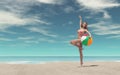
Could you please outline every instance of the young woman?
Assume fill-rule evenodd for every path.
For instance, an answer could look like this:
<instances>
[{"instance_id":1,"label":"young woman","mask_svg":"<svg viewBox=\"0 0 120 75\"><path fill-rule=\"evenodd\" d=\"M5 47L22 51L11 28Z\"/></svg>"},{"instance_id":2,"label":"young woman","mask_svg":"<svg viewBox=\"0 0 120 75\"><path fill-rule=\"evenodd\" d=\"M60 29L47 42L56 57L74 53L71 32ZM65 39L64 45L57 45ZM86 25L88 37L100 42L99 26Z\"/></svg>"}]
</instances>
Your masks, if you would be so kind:
<instances>
[{"instance_id":1,"label":"young woman","mask_svg":"<svg viewBox=\"0 0 120 75\"><path fill-rule=\"evenodd\" d=\"M80 20L80 27L77 32L78 34L78 38L70 41L71 44L79 48L80 56L80 63L82 67L83 63L83 56L82 52L83 48L82 47L81 38L83 35L87 36L88 34L91 38L91 35L89 31L88 30L87 26L87 22L82 22L82 18L83 17L79 16Z\"/></svg>"}]
</instances>

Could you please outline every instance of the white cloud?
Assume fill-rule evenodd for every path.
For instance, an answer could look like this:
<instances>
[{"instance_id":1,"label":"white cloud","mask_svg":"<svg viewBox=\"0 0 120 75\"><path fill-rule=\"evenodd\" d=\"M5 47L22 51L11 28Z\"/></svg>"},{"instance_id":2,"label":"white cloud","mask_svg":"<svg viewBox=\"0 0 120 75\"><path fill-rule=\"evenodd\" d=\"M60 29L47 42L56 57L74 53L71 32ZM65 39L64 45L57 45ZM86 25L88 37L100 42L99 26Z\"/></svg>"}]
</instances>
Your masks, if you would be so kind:
<instances>
[{"instance_id":1,"label":"white cloud","mask_svg":"<svg viewBox=\"0 0 120 75\"><path fill-rule=\"evenodd\" d=\"M112 38L115 39L113 38L117 39L116 38L119 39L120 39L120 35L113 35L109 37L106 38Z\"/></svg>"},{"instance_id":2,"label":"white cloud","mask_svg":"<svg viewBox=\"0 0 120 75\"><path fill-rule=\"evenodd\" d=\"M34 18L30 20L31 22L34 21L34 24L36 22L47 25L50 25L51 23L41 20L37 18Z\"/></svg>"},{"instance_id":3,"label":"white cloud","mask_svg":"<svg viewBox=\"0 0 120 75\"><path fill-rule=\"evenodd\" d=\"M31 40L27 40L23 42L28 43L34 43L38 44L40 42L38 41Z\"/></svg>"},{"instance_id":4,"label":"white cloud","mask_svg":"<svg viewBox=\"0 0 120 75\"><path fill-rule=\"evenodd\" d=\"M13 41L11 39L5 38L4 37L0 37L0 41Z\"/></svg>"},{"instance_id":5,"label":"white cloud","mask_svg":"<svg viewBox=\"0 0 120 75\"><path fill-rule=\"evenodd\" d=\"M87 8L90 12L91 11L92 14L95 13L93 14L101 12L103 13L103 18L107 19L111 18L111 17L106 10L106 9L110 8L119 7L120 6L120 2L119 4L116 0L77 0L77 1L80 5L81 7L82 5L81 10L85 10L85 12Z\"/></svg>"},{"instance_id":6,"label":"white cloud","mask_svg":"<svg viewBox=\"0 0 120 75\"><path fill-rule=\"evenodd\" d=\"M72 22L74 21L69 21L67 22L62 24L62 26L71 25L75 24Z\"/></svg>"},{"instance_id":7,"label":"white cloud","mask_svg":"<svg viewBox=\"0 0 120 75\"><path fill-rule=\"evenodd\" d=\"M56 37L57 37L57 35L49 33L51 32L47 30L46 29L34 27L29 27L31 28L26 28L32 32L37 32L45 36Z\"/></svg>"},{"instance_id":8,"label":"white cloud","mask_svg":"<svg viewBox=\"0 0 120 75\"><path fill-rule=\"evenodd\" d=\"M66 6L68 7L64 8L64 10L66 13L70 13L75 11L76 10L72 7L70 6ZM62 9L63 9L63 8L62 7Z\"/></svg>"},{"instance_id":9,"label":"white cloud","mask_svg":"<svg viewBox=\"0 0 120 75\"><path fill-rule=\"evenodd\" d=\"M27 29L28 25L34 25L34 27L41 25L43 26L41 27L46 27L42 25L50 25L52 23L50 23L46 21L42 20L41 13L32 14L31 12L27 12L32 9L34 9L30 7L32 6L36 6L34 5L40 6L41 4L39 2L41 1L43 2L47 2L47 0L45 1L39 0L40 1L38 2L38 0L15 0L16 1L12 0L4 0L0 2L0 32L10 33L14 34L12 33L16 34L14 33L19 34L15 32L15 33L7 29L11 28L9 27L20 26L25 26ZM40 27L40 31L39 29L33 29L35 28L31 29L31 31L40 33L46 36L55 37L56 37L56 35L49 33L50 32L41 28ZM33 39L29 37L20 37L17 39L22 40L26 40L28 42L33 42L34 40L33 41L29 39ZM56 4L57 3L60 4L57 2L61 2L63 1L59 1L57 0ZM50 0L50 2L53 1L55 0Z\"/></svg>"},{"instance_id":10,"label":"white cloud","mask_svg":"<svg viewBox=\"0 0 120 75\"><path fill-rule=\"evenodd\" d=\"M3 29L4 28L0 28L0 32L12 34L16 34L16 32L11 31Z\"/></svg>"},{"instance_id":11,"label":"white cloud","mask_svg":"<svg viewBox=\"0 0 120 75\"><path fill-rule=\"evenodd\" d=\"M73 24L73 22L71 21L69 21L68 24Z\"/></svg>"},{"instance_id":12,"label":"white cloud","mask_svg":"<svg viewBox=\"0 0 120 75\"><path fill-rule=\"evenodd\" d=\"M47 40L47 42L51 43L55 43L57 41L53 40Z\"/></svg>"},{"instance_id":13,"label":"white cloud","mask_svg":"<svg viewBox=\"0 0 120 75\"><path fill-rule=\"evenodd\" d=\"M44 42L55 43L56 41L51 39L43 38L39 38L38 40L39 42L43 41Z\"/></svg>"},{"instance_id":14,"label":"white cloud","mask_svg":"<svg viewBox=\"0 0 120 75\"><path fill-rule=\"evenodd\" d=\"M78 36L74 35L70 35L67 37L72 38L76 38Z\"/></svg>"},{"instance_id":15,"label":"white cloud","mask_svg":"<svg viewBox=\"0 0 120 75\"><path fill-rule=\"evenodd\" d=\"M23 40L30 40L34 38L32 37L18 37L18 39Z\"/></svg>"},{"instance_id":16,"label":"white cloud","mask_svg":"<svg viewBox=\"0 0 120 75\"><path fill-rule=\"evenodd\" d=\"M20 18L22 17L14 13L4 11L0 11L0 29L4 29L3 30L9 27L14 26L21 26L26 25L32 23L37 23L46 24L46 25L50 24L50 23L40 20L36 17L26 18Z\"/></svg>"},{"instance_id":17,"label":"white cloud","mask_svg":"<svg viewBox=\"0 0 120 75\"><path fill-rule=\"evenodd\" d=\"M22 25L24 24L29 20L20 18L15 14L3 11L1 11L0 14L0 23L1 25L8 24L21 24Z\"/></svg>"},{"instance_id":18,"label":"white cloud","mask_svg":"<svg viewBox=\"0 0 120 75\"><path fill-rule=\"evenodd\" d=\"M32 9L31 6L37 5L38 7L40 4L40 3L36 1L38 0L1 0L0 3L0 32L1 30L1 29L5 29L12 26L20 26L27 25L33 23L44 24L49 25L47 24L51 24L47 22L42 20L40 16L38 15L41 13L33 15L26 14L25 16L24 12L25 13Z\"/></svg>"},{"instance_id":19,"label":"white cloud","mask_svg":"<svg viewBox=\"0 0 120 75\"><path fill-rule=\"evenodd\" d=\"M103 9L116 7L120 6L119 2L118 4L115 0L88 0L90 1L86 0L77 0L78 3L81 3L79 4L85 8L85 9L96 10L102 10Z\"/></svg>"},{"instance_id":20,"label":"white cloud","mask_svg":"<svg viewBox=\"0 0 120 75\"><path fill-rule=\"evenodd\" d=\"M34 43L39 44L41 42L54 43L56 43L56 41L51 39L44 38L40 38L35 40L29 39L25 39L24 42L27 43Z\"/></svg>"},{"instance_id":21,"label":"white cloud","mask_svg":"<svg viewBox=\"0 0 120 75\"><path fill-rule=\"evenodd\" d=\"M104 11L103 14L103 18L108 19L112 18L111 17L108 13L109 12Z\"/></svg>"},{"instance_id":22,"label":"white cloud","mask_svg":"<svg viewBox=\"0 0 120 75\"><path fill-rule=\"evenodd\" d=\"M100 22L88 25L88 27L92 28L91 32L94 34L99 35L109 35L109 37L113 38L113 34L115 38L116 37L117 38L119 34L120 36L120 25L119 24L115 24L108 22L100 21Z\"/></svg>"},{"instance_id":23,"label":"white cloud","mask_svg":"<svg viewBox=\"0 0 120 75\"><path fill-rule=\"evenodd\" d=\"M62 4L63 2L63 0L36 0L42 3L49 4Z\"/></svg>"},{"instance_id":24,"label":"white cloud","mask_svg":"<svg viewBox=\"0 0 120 75\"><path fill-rule=\"evenodd\" d=\"M91 19L93 17L91 16L85 16L86 19Z\"/></svg>"},{"instance_id":25,"label":"white cloud","mask_svg":"<svg viewBox=\"0 0 120 75\"><path fill-rule=\"evenodd\" d=\"M33 0L1 0L0 5L1 9L0 7L1 10L6 10L12 12L17 13L21 14L19 13L24 13L26 11L30 10L30 6L31 6L35 4L35 1Z\"/></svg>"}]
</instances>

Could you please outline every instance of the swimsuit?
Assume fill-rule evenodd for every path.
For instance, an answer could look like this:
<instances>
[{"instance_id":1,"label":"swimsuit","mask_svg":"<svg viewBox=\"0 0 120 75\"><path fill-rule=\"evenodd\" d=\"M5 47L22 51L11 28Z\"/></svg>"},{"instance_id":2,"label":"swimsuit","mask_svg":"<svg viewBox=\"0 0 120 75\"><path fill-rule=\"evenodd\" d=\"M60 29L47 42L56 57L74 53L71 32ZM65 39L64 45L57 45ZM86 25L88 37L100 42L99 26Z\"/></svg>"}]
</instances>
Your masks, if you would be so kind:
<instances>
[{"instance_id":1,"label":"swimsuit","mask_svg":"<svg viewBox=\"0 0 120 75\"><path fill-rule=\"evenodd\" d=\"M89 36L87 35L89 34L84 31L78 30L78 34L82 37L83 36Z\"/></svg>"}]
</instances>

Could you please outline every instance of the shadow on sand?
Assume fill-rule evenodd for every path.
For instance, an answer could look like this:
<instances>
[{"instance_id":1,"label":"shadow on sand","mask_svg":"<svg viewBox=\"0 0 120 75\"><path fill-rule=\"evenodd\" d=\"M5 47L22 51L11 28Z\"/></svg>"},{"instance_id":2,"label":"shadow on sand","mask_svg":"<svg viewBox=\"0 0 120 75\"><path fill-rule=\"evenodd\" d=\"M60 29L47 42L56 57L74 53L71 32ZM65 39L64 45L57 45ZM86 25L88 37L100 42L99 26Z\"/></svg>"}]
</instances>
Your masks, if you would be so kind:
<instances>
[{"instance_id":1,"label":"shadow on sand","mask_svg":"<svg viewBox=\"0 0 120 75\"><path fill-rule=\"evenodd\" d=\"M97 67L99 65L84 65L82 66L77 66L80 67Z\"/></svg>"}]
</instances>

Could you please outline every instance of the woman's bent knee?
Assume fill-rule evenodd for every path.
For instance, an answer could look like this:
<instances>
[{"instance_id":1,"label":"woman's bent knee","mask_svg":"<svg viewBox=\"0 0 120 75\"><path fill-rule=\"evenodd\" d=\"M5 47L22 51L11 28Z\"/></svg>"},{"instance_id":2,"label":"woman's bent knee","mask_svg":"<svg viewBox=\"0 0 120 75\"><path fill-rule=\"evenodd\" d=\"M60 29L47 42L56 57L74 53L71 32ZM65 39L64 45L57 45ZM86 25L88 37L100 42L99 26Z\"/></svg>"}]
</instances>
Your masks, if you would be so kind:
<instances>
[{"instance_id":1,"label":"woman's bent knee","mask_svg":"<svg viewBox=\"0 0 120 75\"><path fill-rule=\"evenodd\" d=\"M76 44L75 40L70 41L71 44L74 45Z\"/></svg>"},{"instance_id":2,"label":"woman's bent knee","mask_svg":"<svg viewBox=\"0 0 120 75\"><path fill-rule=\"evenodd\" d=\"M73 44L73 41L70 41L70 44Z\"/></svg>"}]
</instances>

